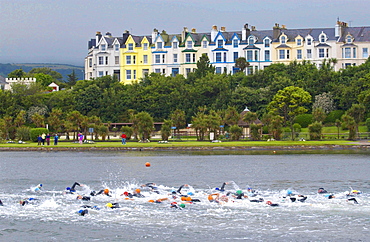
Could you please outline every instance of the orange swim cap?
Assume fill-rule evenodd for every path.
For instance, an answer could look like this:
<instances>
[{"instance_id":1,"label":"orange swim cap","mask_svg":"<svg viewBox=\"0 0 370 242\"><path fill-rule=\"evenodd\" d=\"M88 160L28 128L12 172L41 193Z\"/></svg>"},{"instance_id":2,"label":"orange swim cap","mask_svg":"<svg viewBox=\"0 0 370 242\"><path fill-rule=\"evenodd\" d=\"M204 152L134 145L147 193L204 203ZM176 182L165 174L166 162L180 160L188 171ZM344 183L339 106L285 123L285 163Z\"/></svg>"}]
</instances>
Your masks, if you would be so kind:
<instances>
[{"instance_id":1,"label":"orange swim cap","mask_svg":"<svg viewBox=\"0 0 370 242\"><path fill-rule=\"evenodd\" d=\"M104 194L108 194L109 193L109 189L104 189Z\"/></svg>"},{"instance_id":2,"label":"orange swim cap","mask_svg":"<svg viewBox=\"0 0 370 242\"><path fill-rule=\"evenodd\" d=\"M186 201L187 198L185 197L181 197L181 201Z\"/></svg>"},{"instance_id":3,"label":"orange swim cap","mask_svg":"<svg viewBox=\"0 0 370 242\"><path fill-rule=\"evenodd\" d=\"M186 197L186 201L192 201L192 198L190 197Z\"/></svg>"},{"instance_id":4,"label":"orange swim cap","mask_svg":"<svg viewBox=\"0 0 370 242\"><path fill-rule=\"evenodd\" d=\"M140 193L142 191L140 189L136 189L135 191L136 193Z\"/></svg>"},{"instance_id":5,"label":"orange swim cap","mask_svg":"<svg viewBox=\"0 0 370 242\"><path fill-rule=\"evenodd\" d=\"M154 200L149 200L148 202L154 203Z\"/></svg>"}]
</instances>

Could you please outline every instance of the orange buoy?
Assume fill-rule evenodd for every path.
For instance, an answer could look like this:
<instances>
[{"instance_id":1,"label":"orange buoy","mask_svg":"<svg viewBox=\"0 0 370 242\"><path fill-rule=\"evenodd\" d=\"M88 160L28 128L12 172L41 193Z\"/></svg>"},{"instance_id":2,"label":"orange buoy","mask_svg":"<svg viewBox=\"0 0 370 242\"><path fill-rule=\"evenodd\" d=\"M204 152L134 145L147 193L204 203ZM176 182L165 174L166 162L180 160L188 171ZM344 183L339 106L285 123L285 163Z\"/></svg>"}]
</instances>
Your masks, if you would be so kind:
<instances>
[{"instance_id":1,"label":"orange buoy","mask_svg":"<svg viewBox=\"0 0 370 242\"><path fill-rule=\"evenodd\" d=\"M150 167L152 165L148 162L146 162L145 165L146 167Z\"/></svg>"}]
</instances>

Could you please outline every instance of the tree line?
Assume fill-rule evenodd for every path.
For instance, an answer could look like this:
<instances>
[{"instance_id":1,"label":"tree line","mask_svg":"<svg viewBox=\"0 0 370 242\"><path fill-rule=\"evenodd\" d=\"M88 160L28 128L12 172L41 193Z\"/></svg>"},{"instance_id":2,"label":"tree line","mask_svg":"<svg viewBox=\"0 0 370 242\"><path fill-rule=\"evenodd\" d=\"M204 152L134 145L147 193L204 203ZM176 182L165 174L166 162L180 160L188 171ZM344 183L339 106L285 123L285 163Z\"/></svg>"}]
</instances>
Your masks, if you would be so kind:
<instances>
[{"instance_id":1,"label":"tree line","mask_svg":"<svg viewBox=\"0 0 370 242\"><path fill-rule=\"evenodd\" d=\"M336 72L333 68L333 60L324 60L320 67L308 61L298 62L293 61L289 64L273 64L250 75L245 75L242 71L235 74L215 74L213 66L209 64L208 58L201 58L197 64L197 69L186 77L179 75L174 77L151 73L140 81L129 85L122 85L117 77L105 76L91 80L77 80L73 72L66 81L62 81L59 75L48 68L36 68L27 73L21 70L12 71L7 77L37 77L37 82L29 86L14 84L11 91L0 90L0 129L4 138L15 138L17 130L22 127L36 128L43 127L47 123L53 132L83 131L90 125L100 126L111 123L134 123L146 119L145 123L150 126L154 122L164 122L162 134L172 127L183 128L191 122L199 140L203 140L209 131L221 136L223 131L228 130L236 140L240 131L237 126L240 112L246 107L250 109L252 117L246 118L251 127L251 134L255 140L263 133L271 134L276 139L280 139L283 127L288 127L291 131L294 140L294 125L304 127L311 125L312 134L319 132L324 124L343 125L350 130L351 138L355 138L359 123L369 117L370 95L370 59L360 66L353 66ZM138 139L147 138L152 130L137 126L132 132ZM49 92L47 86L52 81L58 81L64 89L57 92ZM74 125L72 116L77 113L85 119ZM261 119L264 125L260 127L252 120ZM317 134L310 137L314 139L321 135ZM99 131L101 136L105 132Z\"/></svg>"}]
</instances>

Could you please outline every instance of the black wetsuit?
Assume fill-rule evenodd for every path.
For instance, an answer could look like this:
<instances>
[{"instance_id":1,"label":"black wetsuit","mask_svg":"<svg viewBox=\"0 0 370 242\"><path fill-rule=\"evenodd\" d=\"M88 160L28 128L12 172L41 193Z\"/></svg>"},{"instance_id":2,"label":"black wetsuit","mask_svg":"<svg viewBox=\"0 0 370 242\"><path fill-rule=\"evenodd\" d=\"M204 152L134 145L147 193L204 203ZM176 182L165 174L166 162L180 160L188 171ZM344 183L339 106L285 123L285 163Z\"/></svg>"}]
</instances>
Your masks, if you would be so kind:
<instances>
[{"instance_id":1,"label":"black wetsuit","mask_svg":"<svg viewBox=\"0 0 370 242\"><path fill-rule=\"evenodd\" d=\"M75 192L76 191L75 188L77 186L82 186L77 182L76 182L71 186L70 191L71 192Z\"/></svg>"},{"instance_id":2,"label":"black wetsuit","mask_svg":"<svg viewBox=\"0 0 370 242\"><path fill-rule=\"evenodd\" d=\"M92 196L96 196L104 193L104 195L111 197L111 196L109 193L105 194L104 191L104 190L100 190L97 194L95 191L93 191L89 194Z\"/></svg>"},{"instance_id":3,"label":"black wetsuit","mask_svg":"<svg viewBox=\"0 0 370 242\"><path fill-rule=\"evenodd\" d=\"M259 203L260 202L264 202L264 199L262 198L258 198L260 199L254 199L249 201L251 202L255 202Z\"/></svg>"},{"instance_id":4,"label":"black wetsuit","mask_svg":"<svg viewBox=\"0 0 370 242\"><path fill-rule=\"evenodd\" d=\"M226 183L224 182L221 187L220 190L221 191L225 191L225 189L224 189L226 185Z\"/></svg>"},{"instance_id":5,"label":"black wetsuit","mask_svg":"<svg viewBox=\"0 0 370 242\"><path fill-rule=\"evenodd\" d=\"M353 201L355 205L356 204L359 204L355 198L349 198L348 201Z\"/></svg>"},{"instance_id":6,"label":"black wetsuit","mask_svg":"<svg viewBox=\"0 0 370 242\"><path fill-rule=\"evenodd\" d=\"M0 206L3 206L3 204L1 200L0 201Z\"/></svg>"},{"instance_id":7,"label":"black wetsuit","mask_svg":"<svg viewBox=\"0 0 370 242\"><path fill-rule=\"evenodd\" d=\"M80 215L82 216L86 216L84 215L88 214L88 210L86 209L82 211L81 211Z\"/></svg>"},{"instance_id":8,"label":"black wetsuit","mask_svg":"<svg viewBox=\"0 0 370 242\"><path fill-rule=\"evenodd\" d=\"M119 203L112 203L112 207L109 207L113 209L116 208L120 208L120 207Z\"/></svg>"},{"instance_id":9,"label":"black wetsuit","mask_svg":"<svg viewBox=\"0 0 370 242\"><path fill-rule=\"evenodd\" d=\"M236 199L243 199L244 197L244 193L239 193L241 194L236 194Z\"/></svg>"}]
</instances>

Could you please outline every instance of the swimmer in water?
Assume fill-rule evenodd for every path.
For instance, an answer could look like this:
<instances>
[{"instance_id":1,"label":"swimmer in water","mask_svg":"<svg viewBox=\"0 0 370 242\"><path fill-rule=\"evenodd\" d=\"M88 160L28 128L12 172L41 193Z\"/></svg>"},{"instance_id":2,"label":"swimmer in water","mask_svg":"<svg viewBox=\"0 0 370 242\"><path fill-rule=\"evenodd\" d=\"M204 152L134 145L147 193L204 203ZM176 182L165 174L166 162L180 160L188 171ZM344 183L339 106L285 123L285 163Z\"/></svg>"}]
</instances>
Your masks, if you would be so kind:
<instances>
[{"instance_id":1,"label":"swimmer in water","mask_svg":"<svg viewBox=\"0 0 370 242\"><path fill-rule=\"evenodd\" d=\"M42 185L43 184L38 184L34 189L35 192L37 192L41 191Z\"/></svg>"},{"instance_id":2,"label":"swimmer in water","mask_svg":"<svg viewBox=\"0 0 370 242\"><path fill-rule=\"evenodd\" d=\"M158 188L155 183L147 183L140 186L143 188L148 187L150 188L152 192L159 194L160 192L159 193Z\"/></svg>"},{"instance_id":3,"label":"swimmer in water","mask_svg":"<svg viewBox=\"0 0 370 242\"><path fill-rule=\"evenodd\" d=\"M77 199L76 197L77 200L90 201L91 198L87 196L77 195Z\"/></svg>"},{"instance_id":4,"label":"swimmer in water","mask_svg":"<svg viewBox=\"0 0 370 242\"><path fill-rule=\"evenodd\" d=\"M83 211L82 209L78 211L78 213L80 216L84 216L88 214L88 209L84 209Z\"/></svg>"},{"instance_id":5,"label":"swimmer in water","mask_svg":"<svg viewBox=\"0 0 370 242\"><path fill-rule=\"evenodd\" d=\"M92 196L102 195L100 194L105 195L111 197L109 189L105 189L101 190L97 193L94 191L93 191L89 194Z\"/></svg>"},{"instance_id":6,"label":"swimmer in water","mask_svg":"<svg viewBox=\"0 0 370 242\"><path fill-rule=\"evenodd\" d=\"M272 201L267 201L266 203L267 205L275 207L275 206L279 206L279 204L275 203L270 202Z\"/></svg>"},{"instance_id":7,"label":"swimmer in water","mask_svg":"<svg viewBox=\"0 0 370 242\"><path fill-rule=\"evenodd\" d=\"M3 203L0 199L0 206L3 206Z\"/></svg>"},{"instance_id":8,"label":"swimmer in water","mask_svg":"<svg viewBox=\"0 0 370 242\"><path fill-rule=\"evenodd\" d=\"M319 188L318 191L319 194L325 193L329 193L323 188Z\"/></svg>"},{"instance_id":9,"label":"swimmer in water","mask_svg":"<svg viewBox=\"0 0 370 242\"><path fill-rule=\"evenodd\" d=\"M141 190L139 189L135 189L135 190L132 195L132 196L140 198L146 197L142 194L141 195Z\"/></svg>"},{"instance_id":10,"label":"swimmer in water","mask_svg":"<svg viewBox=\"0 0 370 242\"><path fill-rule=\"evenodd\" d=\"M219 203L219 199L220 195L219 193L216 193L208 195L208 201L211 202Z\"/></svg>"},{"instance_id":11,"label":"swimmer in water","mask_svg":"<svg viewBox=\"0 0 370 242\"><path fill-rule=\"evenodd\" d=\"M264 202L264 199L262 198L258 198L260 199L253 199L248 201L252 202L256 202L257 203Z\"/></svg>"},{"instance_id":12,"label":"swimmer in water","mask_svg":"<svg viewBox=\"0 0 370 242\"><path fill-rule=\"evenodd\" d=\"M237 190L235 194L236 195L232 195L237 199L249 198L247 197L249 196L243 195L245 194L241 191L243 190Z\"/></svg>"},{"instance_id":13,"label":"swimmer in water","mask_svg":"<svg viewBox=\"0 0 370 242\"><path fill-rule=\"evenodd\" d=\"M84 185L77 182L75 182L71 187L67 187L65 193L70 194L72 194L76 192L76 186L80 186L80 187Z\"/></svg>"},{"instance_id":14,"label":"swimmer in water","mask_svg":"<svg viewBox=\"0 0 370 242\"><path fill-rule=\"evenodd\" d=\"M120 205L117 203L108 203L104 206L111 208L111 209L120 208Z\"/></svg>"},{"instance_id":15,"label":"swimmer in water","mask_svg":"<svg viewBox=\"0 0 370 242\"><path fill-rule=\"evenodd\" d=\"M355 199L357 198L351 198L347 199L347 202L352 201L355 203L353 204L359 204L357 200Z\"/></svg>"},{"instance_id":16,"label":"swimmer in water","mask_svg":"<svg viewBox=\"0 0 370 242\"><path fill-rule=\"evenodd\" d=\"M80 206L83 208L88 208L96 210L100 210L100 208L98 206L94 205L95 206L85 205Z\"/></svg>"},{"instance_id":17,"label":"swimmer in water","mask_svg":"<svg viewBox=\"0 0 370 242\"><path fill-rule=\"evenodd\" d=\"M26 198L19 201L19 203L23 206L27 205L28 204L33 202L34 201L35 201L39 199L31 198Z\"/></svg>"},{"instance_id":18,"label":"swimmer in water","mask_svg":"<svg viewBox=\"0 0 370 242\"><path fill-rule=\"evenodd\" d=\"M214 189L222 192L225 191L225 186L229 184L228 182L224 182L220 188L216 188Z\"/></svg>"},{"instance_id":19,"label":"swimmer in water","mask_svg":"<svg viewBox=\"0 0 370 242\"><path fill-rule=\"evenodd\" d=\"M181 209L185 208L185 204L181 203L182 204L177 204L176 202L172 202L170 206L172 208Z\"/></svg>"}]
</instances>

